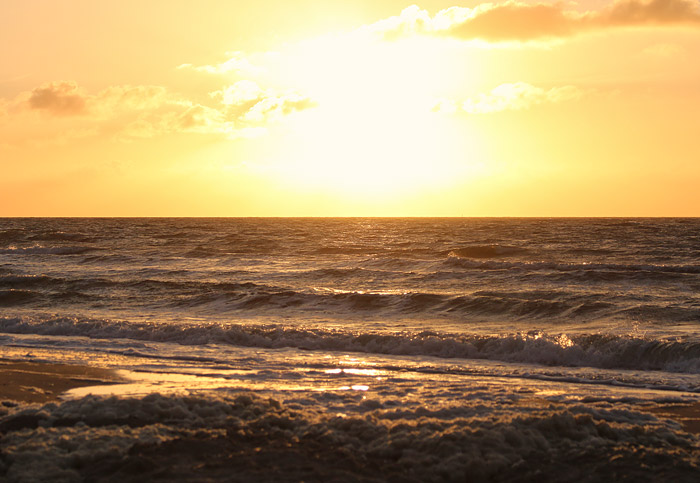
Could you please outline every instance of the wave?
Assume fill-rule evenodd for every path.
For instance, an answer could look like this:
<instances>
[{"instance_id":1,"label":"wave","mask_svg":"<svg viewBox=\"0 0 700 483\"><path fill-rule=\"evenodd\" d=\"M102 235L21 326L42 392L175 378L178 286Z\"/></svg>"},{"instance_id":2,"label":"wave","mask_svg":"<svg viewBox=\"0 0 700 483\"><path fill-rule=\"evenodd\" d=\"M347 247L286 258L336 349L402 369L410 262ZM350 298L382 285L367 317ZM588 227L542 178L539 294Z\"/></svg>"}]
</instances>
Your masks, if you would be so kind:
<instances>
[{"instance_id":1,"label":"wave","mask_svg":"<svg viewBox=\"0 0 700 483\"><path fill-rule=\"evenodd\" d=\"M9 290L0 290L0 306L11 306L22 305L27 304L31 302L39 295L34 292L26 290L11 289Z\"/></svg>"},{"instance_id":2,"label":"wave","mask_svg":"<svg viewBox=\"0 0 700 483\"><path fill-rule=\"evenodd\" d=\"M555 292L544 298L536 293L518 293L478 292L468 295L450 295L418 292L380 293L318 289L311 291L303 291L252 283L227 283L223 284L209 284L208 289L177 297L170 305L179 308L209 308L219 313L230 311L269 311L277 314L281 310L297 309L305 312L314 311L332 311L338 317L353 317L371 314L379 316L444 316L491 319L496 315L512 319L541 319L550 320L559 318L613 316L626 307L606 300L607 294L574 295ZM638 308L635 317L643 317L646 311L653 311L654 315L663 319L663 307L650 305ZM700 311L682 308L672 314L681 320L694 320ZM148 290L152 282L145 281L133 285Z\"/></svg>"},{"instance_id":3,"label":"wave","mask_svg":"<svg viewBox=\"0 0 700 483\"><path fill-rule=\"evenodd\" d=\"M327 255L349 255L360 254L365 255L384 251L383 249L376 247L375 248L360 246L324 246L326 247L321 247L316 250L316 254Z\"/></svg>"},{"instance_id":4,"label":"wave","mask_svg":"<svg viewBox=\"0 0 700 483\"><path fill-rule=\"evenodd\" d=\"M210 248L206 248L202 246L198 246L188 251L184 255L184 257L189 258L205 258L220 255L221 251Z\"/></svg>"},{"instance_id":5,"label":"wave","mask_svg":"<svg viewBox=\"0 0 700 483\"><path fill-rule=\"evenodd\" d=\"M325 255L379 255L387 257L415 259L417 257L428 259L440 259L446 256L453 257L481 259L486 258L499 258L527 254L529 250L521 247L498 245L477 245L447 250L435 250L427 247L415 246L400 247L401 243L386 247L366 245L326 246L318 248L314 253ZM403 245L412 245L409 241Z\"/></svg>"},{"instance_id":6,"label":"wave","mask_svg":"<svg viewBox=\"0 0 700 483\"><path fill-rule=\"evenodd\" d=\"M496 260L478 261L456 256L451 256L443 262L448 267L475 270L515 270L531 272L542 271L562 272L607 273L616 272L623 273L630 272L646 274L700 274L700 265L696 264L682 265L658 264L636 264L571 262L567 263L551 261L508 261Z\"/></svg>"},{"instance_id":7,"label":"wave","mask_svg":"<svg viewBox=\"0 0 700 483\"><path fill-rule=\"evenodd\" d=\"M47 241L62 241L85 242L90 242L94 240L94 238L88 236L80 233L69 233L61 231L55 231L53 232L47 232L31 235L27 237L28 240Z\"/></svg>"},{"instance_id":8,"label":"wave","mask_svg":"<svg viewBox=\"0 0 700 483\"><path fill-rule=\"evenodd\" d=\"M8 286L12 288L23 287L35 287L50 286L63 280L43 275L22 275L9 274L5 275L0 275L0 287L4 286Z\"/></svg>"},{"instance_id":9,"label":"wave","mask_svg":"<svg viewBox=\"0 0 700 483\"><path fill-rule=\"evenodd\" d=\"M448 256L452 257L481 259L486 258L495 258L519 255L529 252L524 248L512 246L494 245L475 245L473 246L463 247L449 251Z\"/></svg>"},{"instance_id":10,"label":"wave","mask_svg":"<svg viewBox=\"0 0 700 483\"><path fill-rule=\"evenodd\" d=\"M182 246L184 258L220 258L246 256L302 257L306 256L327 259L331 256L347 256L386 257L403 258L408 260L425 259L438 259L445 256L446 252L424 247L403 248L399 246L384 246L371 244L365 245L346 245L338 246L330 245L318 247L304 242L291 240L289 244L282 244L278 241L274 241L262 239L240 239L235 242L228 240L224 242L220 240L213 241L205 245L187 246ZM173 243L168 246L178 245Z\"/></svg>"},{"instance_id":11,"label":"wave","mask_svg":"<svg viewBox=\"0 0 700 483\"><path fill-rule=\"evenodd\" d=\"M198 290L218 290L223 292L264 286L249 282L218 282L175 280L143 279L127 279L119 280L104 278L79 278L73 279L61 277L53 277L45 275L31 275L9 274L0 276L0 287L4 285L30 287L56 288L62 285L83 289L101 289L112 288L117 289L132 288L157 291L175 290L185 292L194 292Z\"/></svg>"},{"instance_id":12,"label":"wave","mask_svg":"<svg viewBox=\"0 0 700 483\"><path fill-rule=\"evenodd\" d=\"M245 238L236 236L235 238L226 237L225 239L210 242L205 245L198 245L193 248L188 243L187 250L183 255L187 258L200 258L221 257L247 255L279 255L285 251L284 246L280 241L264 238L247 237Z\"/></svg>"},{"instance_id":13,"label":"wave","mask_svg":"<svg viewBox=\"0 0 700 483\"><path fill-rule=\"evenodd\" d=\"M135 257L119 253L104 253L107 251L100 251L102 252L94 253L88 252L85 256L80 258L77 262L84 265L101 265L105 264L120 265L132 263L139 263L140 261Z\"/></svg>"},{"instance_id":14,"label":"wave","mask_svg":"<svg viewBox=\"0 0 700 483\"><path fill-rule=\"evenodd\" d=\"M310 350L346 351L366 353L491 360L561 366L640 370L658 370L700 374L700 342L649 339L640 337L592 334L571 335L545 333L538 331L505 335L452 334L432 331L388 333L271 325L255 325L211 323L152 323L76 317L0 317L0 331L8 333L50 335L55 336L81 336L100 339L132 339L142 341L168 342L186 345L225 344L248 347L273 348L289 347Z\"/></svg>"},{"instance_id":15,"label":"wave","mask_svg":"<svg viewBox=\"0 0 700 483\"><path fill-rule=\"evenodd\" d=\"M24 240L26 235L25 230L21 229L8 229L6 230L0 230L0 242L6 243L10 243Z\"/></svg>"},{"instance_id":16,"label":"wave","mask_svg":"<svg viewBox=\"0 0 700 483\"><path fill-rule=\"evenodd\" d=\"M47 247L39 245L35 245L30 247L19 247L12 245L7 248L0 250L0 254L41 254L64 255L72 255L83 254L92 251L97 250L97 248L88 246L61 246Z\"/></svg>"},{"instance_id":17,"label":"wave","mask_svg":"<svg viewBox=\"0 0 700 483\"><path fill-rule=\"evenodd\" d=\"M323 287L295 288L251 282L240 282L157 279L128 279L118 280L103 278L72 279L42 275L0 275L0 289L14 290L25 289L36 291L33 297L7 296L4 305L33 303L37 304L69 302L74 303L96 303L103 301L112 306L122 303L131 307L148 307L156 309L194 310L221 315L228 313L276 313L294 311L324 313L332 311L335 317L363 317L370 314L382 317L452 317L475 322L505 318L509 320L544 320L548 322L610 318L679 322L700 320L700 307L661 300L640 302L638 298L599 292L580 292L568 290L484 290L462 295L426 292L396 291L380 292L344 291ZM316 276L317 280L327 271L322 270Z\"/></svg>"}]
</instances>

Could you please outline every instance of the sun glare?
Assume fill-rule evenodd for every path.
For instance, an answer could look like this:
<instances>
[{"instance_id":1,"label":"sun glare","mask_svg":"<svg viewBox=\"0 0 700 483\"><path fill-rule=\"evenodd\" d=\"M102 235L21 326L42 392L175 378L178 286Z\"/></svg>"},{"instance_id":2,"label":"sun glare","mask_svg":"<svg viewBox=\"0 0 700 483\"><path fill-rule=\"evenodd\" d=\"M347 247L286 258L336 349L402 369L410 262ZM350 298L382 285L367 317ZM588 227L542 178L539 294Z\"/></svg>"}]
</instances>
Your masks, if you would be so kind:
<instances>
[{"instance_id":1,"label":"sun glare","mask_svg":"<svg viewBox=\"0 0 700 483\"><path fill-rule=\"evenodd\" d=\"M471 156L477 147L466 131L457 136L452 121L442 113L432 112L436 101L441 96L439 79L449 71L449 64L437 54L435 39L416 38L397 42L380 42L370 35L358 33L352 35L336 35L305 42L286 55L290 61L284 74L287 81L313 94L318 107L299 114L289 123L287 137L280 143L273 168L285 183L295 185L302 189L325 190L348 198L363 197L385 198L423 189L433 189L450 183L457 175L482 169Z\"/></svg>"},{"instance_id":2,"label":"sun glare","mask_svg":"<svg viewBox=\"0 0 700 483\"><path fill-rule=\"evenodd\" d=\"M691 61L700 49L700 8L696 0L626 0L573 4L500 1L457 6L431 1L406 7L395 2L305 1L303 8L293 2L237 2L232 16L230 1L212 0L216 7L199 9L187 2L152 1L134 16L128 6L117 8L110 2L93 2L72 16L51 0L38 0L52 28L44 29L28 2L8 0L0 6L10 28L0 29L5 44L18 46L0 53L0 206L6 215L321 216L347 215L416 216L553 216L697 214L700 198L695 128L700 107L700 63ZM198 24L196 37L181 35Z\"/></svg>"}]
</instances>

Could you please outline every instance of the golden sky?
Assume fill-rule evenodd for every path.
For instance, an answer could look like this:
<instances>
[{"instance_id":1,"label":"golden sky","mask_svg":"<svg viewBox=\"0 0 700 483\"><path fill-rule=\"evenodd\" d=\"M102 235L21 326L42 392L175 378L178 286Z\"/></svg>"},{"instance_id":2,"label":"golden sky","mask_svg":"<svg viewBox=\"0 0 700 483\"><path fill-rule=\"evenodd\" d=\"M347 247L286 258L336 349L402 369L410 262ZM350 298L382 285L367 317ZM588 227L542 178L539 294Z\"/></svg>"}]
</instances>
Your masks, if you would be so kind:
<instances>
[{"instance_id":1,"label":"golden sky","mask_svg":"<svg viewBox=\"0 0 700 483\"><path fill-rule=\"evenodd\" d=\"M425 1L417 5L393 0L261 0L257 1L207 0L192 2L125 0L6 0L0 3L0 206L0 216L700 216L700 2L696 0L644 0L557 2Z\"/></svg>"}]
</instances>

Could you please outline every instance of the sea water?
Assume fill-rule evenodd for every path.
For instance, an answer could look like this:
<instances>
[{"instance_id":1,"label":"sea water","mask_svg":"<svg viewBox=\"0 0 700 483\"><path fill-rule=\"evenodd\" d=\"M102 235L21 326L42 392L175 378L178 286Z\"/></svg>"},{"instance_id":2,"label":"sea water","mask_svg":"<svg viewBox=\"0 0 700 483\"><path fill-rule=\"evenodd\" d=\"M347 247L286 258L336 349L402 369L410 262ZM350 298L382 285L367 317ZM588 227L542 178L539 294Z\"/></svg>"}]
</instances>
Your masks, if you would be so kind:
<instances>
[{"instance_id":1,"label":"sea water","mask_svg":"<svg viewBox=\"0 0 700 483\"><path fill-rule=\"evenodd\" d=\"M257 436L268 442L238 465L241 480L330 478L399 479L420 481L515 480L541 477L577 481L623 474L694 480L698 466L698 441L677 423L648 411L669 404L691 404L700 400L700 219L43 219L0 219L0 349L4 358L50 362L85 363L119 369L129 384L72 390L62 404L28 409L45 431L17 431L1 439L8 477L28 481L48 471L67 477L91 477L137 478L119 465L103 471L104 458L130 458L136 444L159 447L199 435L205 441L224 439L229 445L239 437ZM307 455L311 436L323 448L343 448L300 466L275 468L268 444L286 442L287 452ZM198 475L183 449L179 475ZM13 463L30 454L50 470ZM69 450L54 450L61 437L76 441ZM124 434L124 422L129 414L142 418ZM259 471L247 464L252 456L262 458ZM210 478L224 477L225 471L214 464ZM75 424L55 425L71 416Z\"/></svg>"}]
</instances>

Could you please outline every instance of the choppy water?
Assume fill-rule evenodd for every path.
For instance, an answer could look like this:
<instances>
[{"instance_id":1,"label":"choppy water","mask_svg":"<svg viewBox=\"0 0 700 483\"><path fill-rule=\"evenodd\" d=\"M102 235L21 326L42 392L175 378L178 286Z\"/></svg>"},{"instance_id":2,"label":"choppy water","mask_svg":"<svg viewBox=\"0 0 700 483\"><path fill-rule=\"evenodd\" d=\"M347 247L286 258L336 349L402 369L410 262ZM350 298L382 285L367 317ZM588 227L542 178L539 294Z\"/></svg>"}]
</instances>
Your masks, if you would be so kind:
<instances>
[{"instance_id":1,"label":"choppy water","mask_svg":"<svg viewBox=\"0 0 700 483\"><path fill-rule=\"evenodd\" d=\"M611 367L700 371L700 221L693 219L212 219L5 219L0 224L0 329L6 332L136 339L192 344L217 342L243 346L316 348L397 354L422 354L443 357L467 357ZM549 344L560 348L561 354L536 354Z\"/></svg>"},{"instance_id":2,"label":"choppy water","mask_svg":"<svg viewBox=\"0 0 700 483\"><path fill-rule=\"evenodd\" d=\"M696 401L700 380L700 219L1 219L0 224L0 348L7 357L91 363L136 371L160 392L180 394L184 387L214 391L222 398L242 390L271 395L293 406L395 418L424 422L421 401L429 400L454 425L478 404L502 409L504 393L542 397L561 403L622 400L648 404L664 401ZM515 450L511 466L527 452ZM143 394L143 385L132 387L133 395ZM481 468L483 478L494 476Z\"/></svg>"}]
</instances>

